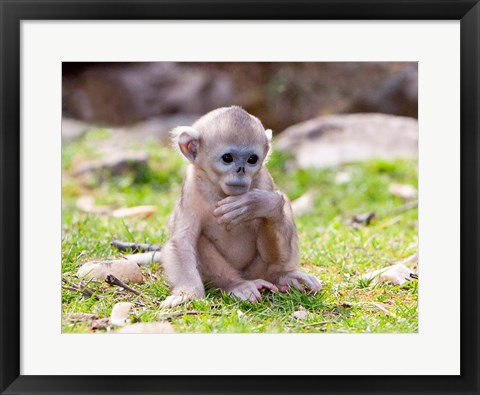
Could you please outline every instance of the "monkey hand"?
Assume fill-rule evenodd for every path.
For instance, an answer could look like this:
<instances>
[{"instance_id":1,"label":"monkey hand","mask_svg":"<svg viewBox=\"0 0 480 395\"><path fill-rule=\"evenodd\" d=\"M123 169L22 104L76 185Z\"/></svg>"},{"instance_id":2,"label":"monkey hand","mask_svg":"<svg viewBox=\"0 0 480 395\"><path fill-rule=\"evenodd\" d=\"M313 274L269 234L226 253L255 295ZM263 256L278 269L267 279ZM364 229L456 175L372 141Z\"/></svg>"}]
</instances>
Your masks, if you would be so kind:
<instances>
[{"instance_id":1,"label":"monkey hand","mask_svg":"<svg viewBox=\"0 0 480 395\"><path fill-rule=\"evenodd\" d=\"M253 189L243 194L229 196L216 203L217 208L212 213L219 218L217 222L225 225L227 230L229 230L240 223L257 218L275 219L281 216L283 212L284 198L282 194L276 192L257 189Z\"/></svg>"},{"instance_id":2,"label":"monkey hand","mask_svg":"<svg viewBox=\"0 0 480 395\"><path fill-rule=\"evenodd\" d=\"M287 272L280 275L279 276L276 281L274 281L278 288L282 292L286 292L291 287L293 287L303 291L303 290L308 289L316 293L321 290L321 284L319 280L315 277L311 275L295 270L293 271Z\"/></svg>"},{"instance_id":3,"label":"monkey hand","mask_svg":"<svg viewBox=\"0 0 480 395\"><path fill-rule=\"evenodd\" d=\"M244 281L227 291L229 295L234 296L242 300L248 301L252 303L260 300L261 298L259 291L267 289L271 291L278 291L278 288L273 284L267 281L261 279L257 279L252 281Z\"/></svg>"}]
</instances>

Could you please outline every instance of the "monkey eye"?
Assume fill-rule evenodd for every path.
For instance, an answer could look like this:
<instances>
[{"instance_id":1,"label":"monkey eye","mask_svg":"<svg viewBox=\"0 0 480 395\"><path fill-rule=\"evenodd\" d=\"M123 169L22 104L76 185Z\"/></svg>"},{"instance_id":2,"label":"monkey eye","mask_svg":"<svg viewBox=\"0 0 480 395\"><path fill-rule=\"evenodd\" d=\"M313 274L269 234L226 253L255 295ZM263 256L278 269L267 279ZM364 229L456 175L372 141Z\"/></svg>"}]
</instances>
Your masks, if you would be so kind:
<instances>
[{"instance_id":1,"label":"monkey eye","mask_svg":"<svg viewBox=\"0 0 480 395\"><path fill-rule=\"evenodd\" d=\"M225 163L229 163L233 162L233 158L231 154L229 153L222 155L222 159Z\"/></svg>"},{"instance_id":2,"label":"monkey eye","mask_svg":"<svg viewBox=\"0 0 480 395\"><path fill-rule=\"evenodd\" d=\"M257 163L258 159L258 156L256 155L252 155L248 158L247 162L250 164L254 164Z\"/></svg>"}]
</instances>

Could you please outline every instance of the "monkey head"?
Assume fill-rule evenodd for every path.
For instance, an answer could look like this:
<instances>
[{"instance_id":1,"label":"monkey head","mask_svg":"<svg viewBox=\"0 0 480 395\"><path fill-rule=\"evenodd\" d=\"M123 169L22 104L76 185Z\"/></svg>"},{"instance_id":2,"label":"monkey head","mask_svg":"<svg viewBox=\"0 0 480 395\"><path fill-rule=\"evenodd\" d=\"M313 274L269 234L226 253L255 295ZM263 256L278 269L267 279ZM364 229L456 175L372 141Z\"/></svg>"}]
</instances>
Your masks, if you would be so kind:
<instances>
[{"instance_id":1,"label":"monkey head","mask_svg":"<svg viewBox=\"0 0 480 395\"><path fill-rule=\"evenodd\" d=\"M207 114L194 123L191 127L179 127L174 129L173 134L174 144L180 151L200 173L205 175L208 180L224 195L238 195L249 191L253 181L262 167L269 152L272 134L271 130L265 130L262 124L258 119L239 107L234 106L226 108L220 108Z\"/></svg>"}]
</instances>

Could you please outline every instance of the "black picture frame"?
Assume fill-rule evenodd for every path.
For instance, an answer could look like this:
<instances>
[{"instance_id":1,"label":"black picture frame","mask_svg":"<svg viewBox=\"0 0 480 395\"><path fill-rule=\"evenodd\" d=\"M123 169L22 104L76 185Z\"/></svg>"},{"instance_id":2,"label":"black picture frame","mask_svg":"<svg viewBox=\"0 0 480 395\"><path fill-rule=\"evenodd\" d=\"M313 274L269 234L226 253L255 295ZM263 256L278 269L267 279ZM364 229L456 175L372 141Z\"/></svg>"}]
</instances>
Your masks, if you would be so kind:
<instances>
[{"instance_id":1,"label":"black picture frame","mask_svg":"<svg viewBox=\"0 0 480 395\"><path fill-rule=\"evenodd\" d=\"M342 0L228 1L206 0L168 1L150 0L117 2L101 0L96 2L40 0L32 1L0 0L1 24L1 79L0 184L1 198L0 211L1 351L1 374L0 389L2 394L78 394L131 393L140 394L165 393L200 394L229 393L233 394L322 393L348 394L353 393L409 393L480 394L479 321L479 201L480 63L480 4L475 0ZM20 21L25 20L53 20L202 19L245 20L318 20L460 20L461 28L461 374L457 376L250 376L246 378L242 376L30 376L20 375L20 198Z\"/></svg>"}]
</instances>

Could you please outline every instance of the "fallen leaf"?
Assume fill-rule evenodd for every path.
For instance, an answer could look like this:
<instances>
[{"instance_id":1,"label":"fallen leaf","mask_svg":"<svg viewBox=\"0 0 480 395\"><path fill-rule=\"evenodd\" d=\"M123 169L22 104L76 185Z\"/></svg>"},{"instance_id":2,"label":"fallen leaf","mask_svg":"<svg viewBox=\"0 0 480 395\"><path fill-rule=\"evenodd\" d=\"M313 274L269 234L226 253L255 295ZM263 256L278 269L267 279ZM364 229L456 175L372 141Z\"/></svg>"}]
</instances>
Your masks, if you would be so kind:
<instances>
[{"instance_id":1,"label":"fallen leaf","mask_svg":"<svg viewBox=\"0 0 480 395\"><path fill-rule=\"evenodd\" d=\"M141 270L135 262L127 259L122 260L104 261L91 261L87 262L80 267L77 273L78 278L105 280L108 275L112 274L123 282L130 282L138 284L144 281Z\"/></svg>"},{"instance_id":2,"label":"fallen leaf","mask_svg":"<svg viewBox=\"0 0 480 395\"><path fill-rule=\"evenodd\" d=\"M343 171L339 172L338 172L335 177L335 183L340 185L343 184L348 183L351 179L352 178L350 173Z\"/></svg>"},{"instance_id":3,"label":"fallen leaf","mask_svg":"<svg viewBox=\"0 0 480 395\"><path fill-rule=\"evenodd\" d=\"M110 317L110 321L112 325L118 326L122 326L126 324L127 322L128 317L132 307L133 307L133 304L128 302L120 302L115 304L112 310Z\"/></svg>"},{"instance_id":4,"label":"fallen leaf","mask_svg":"<svg viewBox=\"0 0 480 395\"><path fill-rule=\"evenodd\" d=\"M133 218L135 217L140 218L147 218L153 215L157 210L157 206L148 205L143 206L138 206L126 208L122 208L114 210L108 215L110 215L115 218L126 218L124 217Z\"/></svg>"},{"instance_id":5,"label":"fallen leaf","mask_svg":"<svg viewBox=\"0 0 480 395\"><path fill-rule=\"evenodd\" d=\"M83 322L91 321L98 318L99 317L93 314L83 313L72 313L65 316L66 319L72 323Z\"/></svg>"},{"instance_id":6,"label":"fallen leaf","mask_svg":"<svg viewBox=\"0 0 480 395\"><path fill-rule=\"evenodd\" d=\"M98 214L108 214L111 210L111 208L107 206L96 206L95 204L95 200L93 196L84 195L79 198L78 199L76 203L77 208L83 212L87 213Z\"/></svg>"},{"instance_id":7,"label":"fallen leaf","mask_svg":"<svg viewBox=\"0 0 480 395\"><path fill-rule=\"evenodd\" d=\"M388 189L390 193L402 199L406 200L413 199L417 197L417 191L415 187L411 185L407 184L399 184L393 183L391 184L390 184Z\"/></svg>"},{"instance_id":8,"label":"fallen leaf","mask_svg":"<svg viewBox=\"0 0 480 395\"><path fill-rule=\"evenodd\" d=\"M415 273L414 273L406 266L402 264L396 264L391 266L371 272L361 276L362 280L371 281L389 282L395 285L403 285L405 282L410 280Z\"/></svg>"},{"instance_id":9,"label":"fallen leaf","mask_svg":"<svg viewBox=\"0 0 480 395\"><path fill-rule=\"evenodd\" d=\"M79 210L86 213L102 215L109 216L116 218L147 218L153 215L157 210L157 206L150 205L138 206L114 209L114 208L107 206L96 206L94 197L86 195L80 197L77 201L76 205Z\"/></svg>"},{"instance_id":10,"label":"fallen leaf","mask_svg":"<svg viewBox=\"0 0 480 395\"><path fill-rule=\"evenodd\" d=\"M313 194L310 192L305 193L305 194L293 201L291 203L292 210L295 216L299 216L307 214L313 210L314 200Z\"/></svg>"},{"instance_id":11,"label":"fallen leaf","mask_svg":"<svg viewBox=\"0 0 480 395\"><path fill-rule=\"evenodd\" d=\"M108 328L109 324L109 318L100 318L94 314L82 313L71 313L73 314L68 314L65 318L72 323L85 322L89 325L91 330L95 330Z\"/></svg>"},{"instance_id":12,"label":"fallen leaf","mask_svg":"<svg viewBox=\"0 0 480 395\"><path fill-rule=\"evenodd\" d=\"M100 318L98 319L92 320L90 324L90 328L93 330L104 329L108 329L110 323L108 318Z\"/></svg>"},{"instance_id":13,"label":"fallen leaf","mask_svg":"<svg viewBox=\"0 0 480 395\"><path fill-rule=\"evenodd\" d=\"M308 312L306 310L302 305L299 309L292 314L294 318L295 318L300 321L301 321L305 320L308 316Z\"/></svg>"}]
</instances>

